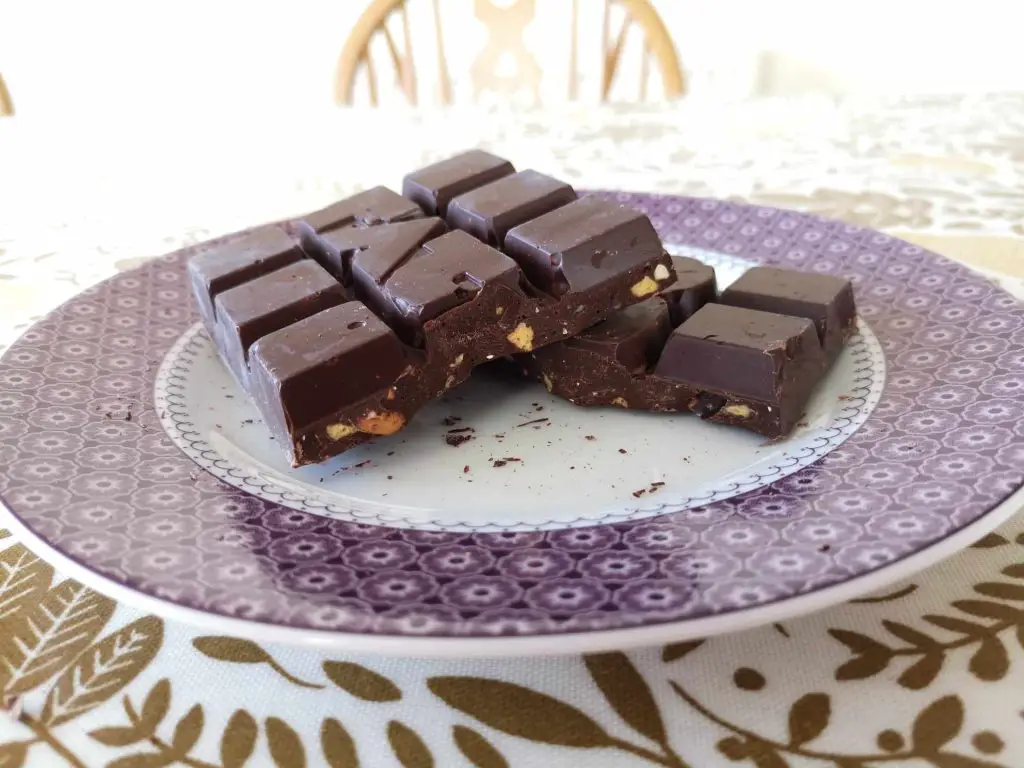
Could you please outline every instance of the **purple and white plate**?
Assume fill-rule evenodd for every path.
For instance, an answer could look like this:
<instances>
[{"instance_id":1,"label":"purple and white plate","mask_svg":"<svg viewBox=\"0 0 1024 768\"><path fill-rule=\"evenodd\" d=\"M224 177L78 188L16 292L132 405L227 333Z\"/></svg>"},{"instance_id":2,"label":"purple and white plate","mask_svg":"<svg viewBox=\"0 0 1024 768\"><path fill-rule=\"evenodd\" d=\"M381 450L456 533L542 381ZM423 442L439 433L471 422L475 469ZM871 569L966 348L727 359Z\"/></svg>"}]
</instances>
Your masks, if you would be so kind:
<instances>
[{"instance_id":1,"label":"purple and white plate","mask_svg":"<svg viewBox=\"0 0 1024 768\"><path fill-rule=\"evenodd\" d=\"M66 572L124 601L222 633L393 654L434 655L566 653L686 639L781 620L882 586L947 556L1001 523L1024 502L1024 312L1016 299L961 266L883 234L801 214L707 200L620 194L614 197L649 213L671 248L713 264L723 286L757 262L847 276L855 282L861 327L815 396L796 433L780 443L685 417L575 408L536 386L480 375L422 412L405 431L317 466L292 470L218 360L193 309L184 269L189 252L174 253L87 290L26 333L0 361L0 494L15 530ZM453 447L444 439L453 428L472 439Z\"/></svg>"}]
</instances>

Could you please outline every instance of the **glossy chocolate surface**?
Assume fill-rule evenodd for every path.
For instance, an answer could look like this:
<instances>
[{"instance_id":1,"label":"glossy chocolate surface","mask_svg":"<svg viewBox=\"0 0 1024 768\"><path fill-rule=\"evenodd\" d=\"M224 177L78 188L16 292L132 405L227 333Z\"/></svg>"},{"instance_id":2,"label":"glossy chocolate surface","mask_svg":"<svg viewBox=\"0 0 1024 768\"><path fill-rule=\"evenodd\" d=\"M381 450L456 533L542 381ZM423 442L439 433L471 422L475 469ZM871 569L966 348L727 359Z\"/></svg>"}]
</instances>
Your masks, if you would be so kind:
<instances>
[{"instance_id":1,"label":"glossy chocolate surface","mask_svg":"<svg viewBox=\"0 0 1024 768\"><path fill-rule=\"evenodd\" d=\"M204 325L212 335L215 324L215 313L214 302L218 294L304 258L303 252L291 237L278 226L269 225L260 228L235 241L212 248L192 258L188 266L193 291Z\"/></svg>"},{"instance_id":2,"label":"glossy chocolate surface","mask_svg":"<svg viewBox=\"0 0 1024 768\"><path fill-rule=\"evenodd\" d=\"M576 200L578 196L571 186L554 178L533 170L524 170L493 182L461 195L450 202L446 215L447 222L451 227L464 230L488 245L499 248L503 245L507 232L515 227Z\"/></svg>"},{"instance_id":3,"label":"glossy chocolate surface","mask_svg":"<svg viewBox=\"0 0 1024 768\"><path fill-rule=\"evenodd\" d=\"M553 296L588 290L632 267L657 259L664 251L661 241L647 216L633 209L593 197L584 197L512 229L505 237L505 252L516 260L534 285ZM635 287L634 294L638 299L653 295L660 287L653 281ZM670 277L666 269L664 279Z\"/></svg>"},{"instance_id":4,"label":"glossy chocolate surface","mask_svg":"<svg viewBox=\"0 0 1024 768\"><path fill-rule=\"evenodd\" d=\"M815 324L819 339L831 360L838 354L855 326L856 311L852 285L849 280L835 276L769 267L757 267L748 271L726 289L720 299L721 303L734 306L807 318Z\"/></svg>"},{"instance_id":5,"label":"glossy chocolate surface","mask_svg":"<svg viewBox=\"0 0 1024 768\"><path fill-rule=\"evenodd\" d=\"M376 186L302 217L303 221L312 232L321 233L348 226L367 227L419 218L423 216L423 211L414 202L383 186Z\"/></svg>"},{"instance_id":6,"label":"glossy chocolate surface","mask_svg":"<svg viewBox=\"0 0 1024 768\"><path fill-rule=\"evenodd\" d=\"M707 303L715 301L717 297L717 283L714 269L696 259L673 255L671 259L676 275L675 281L660 290L659 296L667 302L673 328L677 327Z\"/></svg>"},{"instance_id":7,"label":"glossy chocolate surface","mask_svg":"<svg viewBox=\"0 0 1024 768\"><path fill-rule=\"evenodd\" d=\"M347 297L341 284L314 261L302 260L221 293L216 300L216 336L224 361L235 376L244 386L250 346L260 338L309 316L346 301Z\"/></svg>"},{"instance_id":8,"label":"glossy chocolate surface","mask_svg":"<svg viewBox=\"0 0 1024 768\"><path fill-rule=\"evenodd\" d=\"M482 150L470 150L408 174L403 181L402 195L420 206L427 215L446 216L449 201L460 195L514 173L515 169L509 161Z\"/></svg>"}]
</instances>

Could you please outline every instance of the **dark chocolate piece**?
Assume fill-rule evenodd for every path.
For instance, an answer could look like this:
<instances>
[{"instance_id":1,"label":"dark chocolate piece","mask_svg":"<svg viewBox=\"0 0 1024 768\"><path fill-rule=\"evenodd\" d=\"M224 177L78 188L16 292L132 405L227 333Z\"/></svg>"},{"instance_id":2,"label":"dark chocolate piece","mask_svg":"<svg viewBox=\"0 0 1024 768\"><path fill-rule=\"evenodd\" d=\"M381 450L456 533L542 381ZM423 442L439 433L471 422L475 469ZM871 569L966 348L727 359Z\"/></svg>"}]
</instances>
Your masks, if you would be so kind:
<instances>
[{"instance_id":1,"label":"dark chocolate piece","mask_svg":"<svg viewBox=\"0 0 1024 768\"><path fill-rule=\"evenodd\" d=\"M456 230L425 244L422 249L395 270L384 286L384 294L397 311L396 319L401 335L410 343L420 347L423 342L423 324L459 305L471 301L484 287L500 283L515 291L519 286L521 273L515 262L500 252L480 242L464 232Z\"/></svg>"},{"instance_id":2,"label":"dark chocolate piece","mask_svg":"<svg viewBox=\"0 0 1024 768\"><path fill-rule=\"evenodd\" d=\"M224 362L245 389L248 376L248 355L250 346L264 336L347 300L343 287L314 261L303 260L218 294L216 301L216 332L217 346Z\"/></svg>"},{"instance_id":3,"label":"dark chocolate piece","mask_svg":"<svg viewBox=\"0 0 1024 768\"><path fill-rule=\"evenodd\" d=\"M662 299L654 298L616 313L612 317L557 345L591 352L614 361L631 373L644 373L656 363L672 329L669 316L669 308Z\"/></svg>"},{"instance_id":4,"label":"dark chocolate piece","mask_svg":"<svg viewBox=\"0 0 1024 768\"><path fill-rule=\"evenodd\" d=\"M715 301L717 294L717 284L714 270L704 263L692 258L672 255L671 259L676 275L675 281L661 289L658 295L667 302L673 328L677 327L707 303Z\"/></svg>"},{"instance_id":5,"label":"dark chocolate piece","mask_svg":"<svg viewBox=\"0 0 1024 768\"><path fill-rule=\"evenodd\" d=\"M419 249L424 242L445 233L447 229L443 222L435 217L364 228L344 228L329 232L307 243L306 250L332 274L346 285L355 284L355 290L361 296L375 291L374 286L382 284L394 269Z\"/></svg>"},{"instance_id":6,"label":"dark chocolate piece","mask_svg":"<svg viewBox=\"0 0 1024 768\"><path fill-rule=\"evenodd\" d=\"M821 343L830 361L836 358L855 329L856 313L852 285L849 280L834 276L769 267L756 267L749 270L723 292L719 302L728 305L806 318L814 323Z\"/></svg>"},{"instance_id":7,"label":"dark chocolate piece","mask_svg":"<svg viewBox=\"0 0 1024 768\"><path fill-rule=\"evenodd\" d=\"M277 226L270 225L258 229L238 239L214 247L195 256L189 261L188 268L193 291L202 320L210 335L214 335L216 323L214 301L219 293L303 259L302 251L289 235Z\"/></svg>"},{"instance_id":8,"label":"dark chocolate piece","mask_svg":"<svg viewBox=\"0 0 1024 768\"><path fill-rule=\"evenodd\" d=\"M482 150L471 150L426 167L407 175L403 181L402 194L419 205L427 215L446 216L448 205L453 198L515 172L513 165L508 161Z\"/></svg>"},{"instance_id":9,"label":"dark chocolate piece","mask_svg":"<svg viewBox=\"0 0 1024 768\"><path fill-rule=\"evenodd\" d=\"M408 199L383 186L379 186L364 191L305 216L302 221L312 232L322 233L348 226L367 227L419 218L424 215L420 207Z\"/></svg>"},{"instance_id":10,"label":"dark chocolate piece","mask_svg":"<svg viewBox=\"0 0 1024 768\"><path fill-rule=\"evenodd\" d=\"M509 230L577 199L577 195L570 185L533 170L524 170L485 185L455 198L448 205L446 216L447 223L452 227L466 231L483 242L496 248L501 247Z\"/></svg>"},{"instance_id":11,"label":"dark chocolate piece","mask_svg":"<svg viewBox=\"0 0 1024 768\"><path fill-rule=\"evenodd\" d=\"M560 296L566 293L587 291L620 274L622 270L657 259L664 251L661 241L647 216L633 209L593 197L584 197L512 229L505 237L505 251L517 262L534 285L553 296ZM638 300L652 295L673 277L669 269L665 267L632 287L633 294Z\"/></svg>"},{"instance_id":12,"label":"dark chocolate piece","mask_svg":"<svg viewBox=\"0 0 1024 768\"><path fill-rule=\"evenodd\" d=\"M516 355L504 368L544 382L549 391L576 404L586 406L614 405L634 409L665 412L691 411L704 419L739 425L772 438L788 433L799 419L811 393L839 352L823 353L814 324L806 318L763 312L708 302L670 335L662 348L648 351L647 364L638 367L639 354L628 360L614 344L589 343L605 328L620 323L641 338L644 326L641 309L662 301L664 295L622 312L572 338L525 355ZM677 307L691 307L713 296L714 277L674 259L680 279L665 292L673 291ZM689 283L690 296L678 290ZM852 321L839 327L853 327ZM624 329L618 335L630 337Z\"/></svg>"},{"instance_id":13,"label":"dark chocolate piece","mask_svg":"<svg viewBox=\"0 0 1024 768\"><path fill-rule=\"evenodd\" d=\"M325 449L335 442L361 431L366 434L390 434L402 426L394 421L402 416L391 412L378 412L368 407L355 422L347 419L350 408L397 381L408 365L407 350L390 328L359 302L351 302L330 308L262 338L251 349L251 393L273 434L286 446L290 446L295 465L321 460Z\"/></svg>"}]
</instances>

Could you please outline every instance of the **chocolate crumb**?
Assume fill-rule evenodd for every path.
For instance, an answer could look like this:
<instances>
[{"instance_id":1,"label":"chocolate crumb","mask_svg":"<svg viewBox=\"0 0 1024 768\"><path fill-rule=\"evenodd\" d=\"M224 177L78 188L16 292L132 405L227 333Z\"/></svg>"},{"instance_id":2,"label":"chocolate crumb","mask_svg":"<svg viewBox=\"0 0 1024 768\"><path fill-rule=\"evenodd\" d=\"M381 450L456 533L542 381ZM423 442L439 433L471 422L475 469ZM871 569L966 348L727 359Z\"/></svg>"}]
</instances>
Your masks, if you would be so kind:
<instances>
[{"instance_id":1,"label":"chocolate crumb","mask_svg":"<svg viewBox=\"0 0 1024 768\"><path fill-rule=\"evenodd\" d=\"M353 468L361 468L372 463L372 460L365 460L356 464L355 464Z\"/></svg>"},{"instance_id":2,"label":"chocolate crumb","mask_svg":"<svg viewBox=\"0 0 1024 768\"><path fill-rule=\"evenodd\" d=\"M618 451L621 454L627 454L627 452L625 449L621 448L619 448Z\"/></svg>"},{"instance_id":3,"label":"chocolate crumb","mask_svg":"<svg viewBox=\"0 0 1024 768\"><path fill-rule=\"evenodd\" d=\"M839 395L838 398L839 401L847 401L851 399L852 399L852 397L848 395Z\"/></svg>"},{"instance_id":4,"label":"chocolate crumb","mask_svg":"<svg viewBox=\"0 0 1024 768\"><path fill-rule=\"evenodd\" d=\"M470 471L470 467L469 465L465 465L463 469L463 473L469 473Z\"/></svg>"},{"instance_id":5,"label":"chocolate crumb","mask_svg":"<svg viewBox=\"0 0 1024 768\"><path fill-rule=\"evenodd\" d=\"M504 460L495 460L493 463L493 468L497 468L505 466L508 462Z\"/></svg>"},{"instance_id":6,"label":"chocolate crumb","mask_svg":"<svg viewBox=\"0 0 1024 768\"><path fill-rule=\"evenodd\" d=\"M452 429L448 430L448 434L455 434L469 432L475 432L474 428L470 427L462 427L460 428Z\"/></svg>"},{"instance_id":7,"label":"chocolate crumb","mask_svg":"<svg viewBox=\"0 0 1024 768\"><path fill-rule=\"evenodd\" d=\"M539 424L550 421L548 417L544 417L542 418L536 419L525 422L521 424L516 425L518 429L518 427L522 427L535 424Z\"/></svg>"},{"instance_id":8,"label":"chocolate crumb","mask_svg":"<svg viewBox=\"0 0 1024 768\"><path fill-rule=\"evenodd\" d=\"M442 424L446 426L455 426L461 419L460 417L450 416L442 419Z\"/></svg>"},{"instance_id":9,"label":"chocolate crumb","mask_svg":"<svg viewBox=\"0 0 1024 768\"><path fill-rule=\"evenodd\" d=\"M390 456L394 455L395 451L390 451L385 455Z\"/></svg>"},{"instance_id":10,"label":"chocolate crumb","mask_svg":"<svg viewBox=\"0 0 1024 768\"><path fill-rule=\"evenodd\" d=\"M458 447L464 443L474 439L473 435L465 434L461 434L447 433L444 439L447 445L454 447Z\"/></svg>"},{"instance_id":11,"label":"chocolate crumb","mask_svg":"<svg viewBox=\"0 0 1024 768\"><path fill-rule=\"evenodd\" d=\"M827 544L825 544L820 547L818 551L822 553L826 553L830 551L831 550L831 546Z\"/></svg>"},{"instance_id":12,"label":"chocolate crumb","mask_svg":"<svg viewBox=\"0 0 1024 768\"><path fill-rule=\"evenodd\" d=\"M246 424L253 424L255 420L251 419L246 419L241 423Z\"/></svg>"},{"instance_id":13,"label":"chocolate crumb","mask_svg":"<svg viewBox=\"0 0 1024 768\"><path fill-rule=\"evenodd\" d=\"M587 435L586 434L585 439L589 441L595 441L597 438L593 435Z\"/></svg>"},{"instance_id":14,"label":"chocolate crumb","mask_svg":"<svg viewBox=\"0 0 1024 768\"><path fill-rule=\"evenodd\" d=\"M535 410L538 411L542 411L544 410L544 406L536 406Z\"/></svg>"},{"instance_id":15,"label":"chocolate crumb","mask_svg":"<svg viewBox=\"0 0 1024 768\"><path fill-rule=\"evenodd\" d=\"M633 491L632 494L635 498L639 498L647 492L647 489L638 489L640 490Z\"/></svg>"},{"instance_id":16,"label":"chocolate crumb","mask_svg":"<svg viewBox=\"0 0 1024 768\"><path fill-rule=\"evenodd\" d=\"M509 462L522 462L522 459L518 457L504 457L504 461Z\"/></svg>"},{"instance_id":17,"label":"chocolate crumb","mask_svg":"<svg viewBox=\"0 0 1024 768\"><path fill-rule=\"evenodd\" d=\"M495 434L494 437L500 440L505 438L505 435L500 433L499 434Z\"/></svg>"},{"instance_id":18,"label":"chocolate crumb","mask_svg":"<svg viewBox=\"0 0 1024 768\"><path fill-rule=\"evenodd\" d=\"M392 475L388 475L387 478L388 480L392 480L393 478L393 476Z\"/></svg>"},{"instance_id":19,"label":"chocolate crumb","mask_svg":"<svg viewBox=\"0 0 1024 768\"><path fill-rule=\"evenodd\" d=\"M657 481L650 484L652 488L658 488L665 485L665 481Z\"/></svg>"}]
</instances>

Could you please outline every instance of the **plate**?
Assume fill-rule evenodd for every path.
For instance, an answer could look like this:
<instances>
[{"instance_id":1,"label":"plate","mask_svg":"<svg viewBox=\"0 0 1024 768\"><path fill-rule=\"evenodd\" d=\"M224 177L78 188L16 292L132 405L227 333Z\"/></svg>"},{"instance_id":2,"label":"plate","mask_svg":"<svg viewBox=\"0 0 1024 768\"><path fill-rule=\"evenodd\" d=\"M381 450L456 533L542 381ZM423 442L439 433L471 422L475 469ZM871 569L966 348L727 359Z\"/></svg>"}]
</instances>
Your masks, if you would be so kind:
<instances>
[{"instance_id":1,"label":"plate","mask_svg":"<svg viewBox=\"0 0 1024 768\"><path fill-rule=\"evenodd\" d=\"M392 654L431 655L566 653L703 636L777 620L860 594L913 572L965 546L1017 510L1024 474L1024 313L1015 298L949 260L873 231L801 214L711 200L605 193L648 213L672 250L712 263L725 284L756 262L847 276L857 285L859 330L788 440L775 442L687 417L575 408L535 386L482 373L422 412L407 430L317 466L293 470L285 463L249 403L220 365L193 311L184 267L190 252L174 253L87 290L26 333L0 361L0 492L16 529L44 556L77 578L128 603L229 634ZM449 446L448 434L472 438Z\"/></svg>"}]
</instances>

